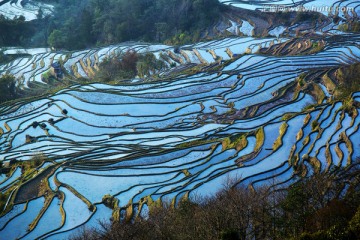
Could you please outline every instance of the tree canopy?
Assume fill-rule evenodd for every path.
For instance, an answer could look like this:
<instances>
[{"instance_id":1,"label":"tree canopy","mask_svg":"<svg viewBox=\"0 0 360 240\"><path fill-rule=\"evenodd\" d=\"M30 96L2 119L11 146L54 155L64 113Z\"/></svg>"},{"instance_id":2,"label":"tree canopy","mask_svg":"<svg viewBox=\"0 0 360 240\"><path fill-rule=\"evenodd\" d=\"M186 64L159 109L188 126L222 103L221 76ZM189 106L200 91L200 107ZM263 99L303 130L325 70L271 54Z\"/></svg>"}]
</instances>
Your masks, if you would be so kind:
<instances>
[{"instance_id":1,"label":"tree canopy","mask_svg":"<svg viewBox=\"0 0 360 240\"><path fill-rule=\"evenodd\" d=\"M133 40L155 41L160 42L170 39L176 36L189 36L193 33L198 32L205 29L218 19L220 12L220 3L216 0L134 0L130 1L126 0L90 0L72 1L66 0L58 3L64 8L58 7L54 17L50 29L50 34L48 40L49 45L53 47L71 49L82 48L96 44L109 44ZM192 36L186 38L182 37L182 40L190 41ZM198 38L200 34L195 34Z\"/></svg>"},{"instance_id":2,"label":"tree canopy","mask_svg":"<svg viewBox=\"0 0 360 240\"><path fill-rule=\"evenodd\" d=\"M14 76L9 74L5 74L0 77L0 103L3 102L15 99L17 96L15 84L15 78Z\"/></svg>"}]
</instances>

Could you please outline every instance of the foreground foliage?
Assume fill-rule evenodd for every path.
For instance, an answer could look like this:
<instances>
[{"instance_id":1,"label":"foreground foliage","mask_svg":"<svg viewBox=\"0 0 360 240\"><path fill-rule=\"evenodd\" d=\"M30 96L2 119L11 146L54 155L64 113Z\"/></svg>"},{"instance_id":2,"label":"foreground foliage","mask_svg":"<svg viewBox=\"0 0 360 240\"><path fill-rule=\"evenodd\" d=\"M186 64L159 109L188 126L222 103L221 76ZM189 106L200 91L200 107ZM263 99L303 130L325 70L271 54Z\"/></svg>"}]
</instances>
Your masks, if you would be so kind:
<instances>
[{"instance_id":1,"label":"foreground foliage","mask_svg":"<svg viewBox=\"0 0 360 240\"><path fill-rule=\"evenodd\" d=\"M83 229L81 233L73 237L74 240L83 239L254 239L357 239L360 233L360 203L358 167L354 166L347 169L343 169L336 174L319 174L299 182L285 190L271 191L264 187L255 191L242 187L232 188L226 187L214 197L194 199L196 201L184 200L175 208L166 203L160 206L153 206L148 216L139 217L128 222L100 223L99 229ZM343 190L347 180L351 180L346 192Z\"/></svg>"}]
</instances>

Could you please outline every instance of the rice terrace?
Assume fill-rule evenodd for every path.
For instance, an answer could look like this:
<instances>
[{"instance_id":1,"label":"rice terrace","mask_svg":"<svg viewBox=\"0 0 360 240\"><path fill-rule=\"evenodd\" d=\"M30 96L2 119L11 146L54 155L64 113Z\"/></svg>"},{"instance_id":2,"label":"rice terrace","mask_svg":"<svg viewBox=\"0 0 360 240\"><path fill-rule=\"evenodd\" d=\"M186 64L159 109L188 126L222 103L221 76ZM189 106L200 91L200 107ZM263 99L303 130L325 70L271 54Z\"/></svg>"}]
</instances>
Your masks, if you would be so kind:
<instances>
[{"instance_id":1,"label":"rice terrace","mask_svg":"<svg viewBox=\"0 0 360 240\"><path fill-rule=\"evenodd\" d=\"M354 0L228 0L179 0L133 1L117 0L112 1L0 0L0 239L90 239L75 237L91 229L98 234L96 239L115 239L115 237L100 237L99 225L130 224L146 221L151 222L153 209L163 205L174 210L186 201L200 205L228 188L269 196L279 194L286 199L286 193L303 182L318 176L329 176L338 185L333 195L327 194L325 204L307 215L307 219L333 202L346 202L350 193L358 197L352 203L360 204L359 190L360 136L360 1ZM352 239L346 237L333 238L325 231L313 238L301 238L304 234L289 230L274 221L272 227L285 233L276 237L257 231L257 222L250 217L243 229L231 227L230 238L221 227L213 232L218 238L198 235L198 239ZM349 225L341 225L348 235L360 233L360 211L356 205L342 221ZM188 237L171 237L171 233L152 239L192 239ZM120 15L111 15L111 8Z\"/></svg>"}]
</instances>

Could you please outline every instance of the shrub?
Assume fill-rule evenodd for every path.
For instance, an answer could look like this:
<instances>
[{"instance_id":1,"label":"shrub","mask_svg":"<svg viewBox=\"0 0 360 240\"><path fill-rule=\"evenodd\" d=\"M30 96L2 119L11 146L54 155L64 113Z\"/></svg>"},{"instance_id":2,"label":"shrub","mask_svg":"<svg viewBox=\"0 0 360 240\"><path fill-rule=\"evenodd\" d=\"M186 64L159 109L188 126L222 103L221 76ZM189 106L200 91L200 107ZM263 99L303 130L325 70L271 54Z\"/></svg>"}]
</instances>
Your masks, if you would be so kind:
<instances>
[{"instance_id":1,"label":"shrub","mask_svg":"<svg viewBox=\"0 0 360 240\"><path fill-rule=\"evenodd\" d=\"M337 79L339 83L338 87L336 88L335 93L334 95L336 99L343 100L349 98L353 92L355 92L360 91L360 63L359 63L338 69L337 74Z\"/></svg>"},{"instance_id":2,"label":"shrub","mask_svg":"<svg viewBox=\"0 0 360 240\"><path fill-rule=\"evenodd\" d=\"M345 23L346 24L342 24L338 26L338 28L340 31L347 32L349 31L349 25Z\"/></svg>"},{"instance_id":3,"label":"shrub","mask_svg":"<svg viewBox=\"0 0 360 240\"><path fill-rule=\"evenodd\" d=\"M359 32L360 30L360 22L356 21L356 22L345 23L338 26L338 28L340 31L347 32Z\"/></svg>"},{"instance_id":4,"label":"shrub","mask_svg":"<svg viewBox=\"0 0 360 240\"><path fill-rule=\"evenodd\" d=\"M104 195L102 199L102 203L106 206L111 209L115 209L117 205L117 199L113 196L112 196L109 194L105 195Z\"/></svg>"},{"instance_id":5,"label":"shrub","mask_svg":"<svg viewBox=\"0 0 360 240\"><path fill-rule=\"evenodd\" d=\"M141 77L145 77L150 75L155 74L162 70L166 68L166 67L165 63L161 60L158 60L153 53L147 53L144 55L139 56L139 59L136 65L137 74Z\"/></svg>"},{"instance_id":6,"label":"shrub","mask_svg":"<svg viewBox=\"0 0 360 240\"><path fill-rule=\"evenodd\" d=\"M349 223L349 228L352 233L357 236L360 236L360 207L358 207L357 211Z\"/></svg>"},{"instance_id":7,"label":"shrub","mask_svg":"<svg viewBox=\"0 0 360 240\"><path fill-rule=\"evenodd\" d=\"M319 125L319 124L315 119L314 122L313 120L311 124L312 130L315 130Z\"/></svg>"},{"instance_id":8,"label":"shrub","mask_svg":"<svg viewBox=\"0 0 360 240\"><path fill-rule=\"evenodd\" d=\"M0 103L3 102L15 99L18 95L15 84L16 84L16 80L14 76L10 74L6 74L0 77Z\"/></svg>"},{"instance_id":9,"label":"shrub","mask_svg":"<svg viewBox=\"0 0 360 240\"><path fill-rule=\"evenodd\" d=\"M223 240L235 240L240 239L239 234L236 230L232 229L228 230L225 230L220 233L220 239Z\"/></svg>"},{"instance_id":10,"label":"shrub","mask_svg":"<svg viewBox=\"0 0 360 240\"><path fill-rule=\"evenodd\" d=\"M97 80L103 82L117 81L132 78L136 76L137 70L138 54L134 51L130 50L123 54L119 54L115 56L106 58L100 63L99 68L100 70L96 73L95 78Z\"/></svg>"},{"instance_id":11,"label":"shrub","mask_svg":"<svg viewBox=\"0 0 360 240\"><path fill-rule=\"evenodd\" d=\"M31 168L35 168L39 166L45 161L47 160L47 157L42 153L40 153L35 155L29 160L30 166Z\"/></svg>"}]
</instances>

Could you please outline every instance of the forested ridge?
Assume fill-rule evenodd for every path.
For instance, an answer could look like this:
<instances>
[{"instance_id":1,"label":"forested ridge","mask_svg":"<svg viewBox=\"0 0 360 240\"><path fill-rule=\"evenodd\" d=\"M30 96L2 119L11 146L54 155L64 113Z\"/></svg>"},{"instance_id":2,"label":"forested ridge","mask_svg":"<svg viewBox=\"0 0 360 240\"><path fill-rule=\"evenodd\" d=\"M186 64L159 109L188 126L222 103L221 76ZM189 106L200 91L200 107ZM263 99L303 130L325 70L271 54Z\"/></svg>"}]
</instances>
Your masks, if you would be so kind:
<instances>
[{"instance_id":1,"label":"forested ridge","mask_svg":"<svg viewBox=\"0 0 360 240\"><path fill-rule=\"evenodd\" d=\"M105 45L127 41L167 42L174 44L181 44L194 42L200 39L201 33L218 20L223 6L216 0L135 0L131 1L123 0L81 0L77 1L67 0L59 1L43 1L55 5L54 15L40 18L41 12L38 20L27 22L21 17L12 20L0 17L0 26L2 30L0 45L7 46L19 45L26 46L42 46L46 44L57 49L65 49L70 50L81 49L97 45Z\"/></svg>"},{"instance_id":2,"label":"forested ridge","mask_svg":"<svg viewBox=\"0 0 360 240\"><path fill-rule=\"evenodd\" d=\"M64 1L60 4L68 8L55 13L55 17L54 26L48 40L49 44L54 47L79 48L94 44L108 44L132 40L155 41L163 41L175 36L182 40L188 35L195 40L200 35L200 31L210 24L215 21L219 14L219 4L217 0L158 0L152 1L136 0L132 1L122 0L109 0L103 1L97 0L85 1ZM72 12L76 10L79 14Z\"/></svg>"}]
</instances>

